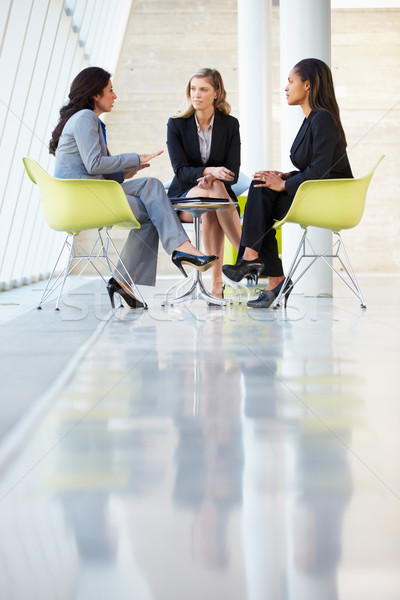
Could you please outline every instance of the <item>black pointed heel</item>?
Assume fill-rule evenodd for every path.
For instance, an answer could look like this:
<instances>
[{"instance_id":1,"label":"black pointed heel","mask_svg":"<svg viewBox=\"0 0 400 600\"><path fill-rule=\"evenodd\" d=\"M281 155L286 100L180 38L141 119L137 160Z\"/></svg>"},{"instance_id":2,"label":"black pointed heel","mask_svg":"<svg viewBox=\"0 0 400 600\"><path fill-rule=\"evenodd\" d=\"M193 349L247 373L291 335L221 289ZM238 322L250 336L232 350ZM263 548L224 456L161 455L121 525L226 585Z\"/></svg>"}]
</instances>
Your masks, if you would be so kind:
<instances>
[{"instance_id":1,"label":"black pointed heel","mask_svg":"<svg viewBox=\"0 0 400 600\"><path fill-rule=\"evenodd\" d=\"M287 284L285 287L287 291L285 291L284 296L284 307L286 310L288 299L293 289L293 284L291 280L288 280Z\"/></svg>"},{"instance_id":2,"label":"black pointed heel","mask_svg":"<svg viewBox=\"0 0 400 600\"><path fill-rule=\"evenodd\" d=\"M125 302L129 307L131 309L135 309L144 308L144 304L137 299L127 293L123 288L118 281L111 277L106 287L109 295L111 304L113 309L115 308L114 294L118 294Z\"/></svg>"},{"instance_id":3,"label":"black pointed heel","mask_svg":"<svg viewBox=\"0 0 400 600\"><path fill-rule=\"evenodd\" d=\"M187 264L192 266L201 271L206 271L215 264L218 259L218 257L214 255L195 256L190 254L175 250L172 254L171 259L174 265L178 267L185 277L187 277L187 274L182 264Z\"/></svg>"},{"instance_id":4,"label":"black pointed heel","mask_svg":"<svg viewBox=\"0 0 400 600\"><path fill-rule=\"evenodd\" d=\"M247 303L247 307L252 308L269 308L273 303L278 296L286 280L284 280L271 290L263 290L257 299L248 301ZM293 288L293 282L289 279L286 283L283 293L284 297L284 306L286 310L286 308L288 299Z\"/></svg>"},{"instance_id":5,"label":"black pointed heel","mask_svg":"<svg viewBox=\"0 0 400 600\"><path fill-rule=\"evenodd\" d=\"M108 292L111 304L113 309L115 309L114 295L115 291L114 287L110 283L110 281L109 281L106 287Z\"/></svg>"},{"instance_id":6,"label":"black pointed heel","mask_svg":"<svg viewBox=\"0 0 400 600\"><path fill-rule=\"evenodd\" d=\"M244 277L249 276L254 280L256 285L257 285L259 277L264 268L264 263L259 258L251 260L239 259L235 265L223 265L222 270L227 277L233 281L237 282L241 281Z\"/></svg>"}]
</instances>

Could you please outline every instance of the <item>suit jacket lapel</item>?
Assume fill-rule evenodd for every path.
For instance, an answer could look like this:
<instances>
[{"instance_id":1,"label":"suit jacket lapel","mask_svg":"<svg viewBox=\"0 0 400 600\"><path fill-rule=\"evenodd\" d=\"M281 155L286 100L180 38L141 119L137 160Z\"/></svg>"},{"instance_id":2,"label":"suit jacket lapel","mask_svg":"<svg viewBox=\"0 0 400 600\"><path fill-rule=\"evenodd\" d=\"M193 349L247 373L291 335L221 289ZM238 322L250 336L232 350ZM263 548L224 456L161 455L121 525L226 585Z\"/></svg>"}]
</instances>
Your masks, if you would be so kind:
<instances>
[{"instance_id":1,"label":"suit jacket lapel","mask_svg":"<svg viewBox=\"0 0 400 600\"><path fill-rule=\"evenodd\" d=\"M100 119L98 119L98 132L101 149L101 152L103 156L110 156L110 153L106 144L104 138L102 127L100 121Z\"/></svg>"},{"instance_id":2,"label":"suit jacket lapel","mask_svg":"<svg viewBox=\"0 0 400 600\"><path fill-rule=\"evenodd\" d=\"M293 155L296 151L303 139L310 125L312 119L314 115L315 114L311 112L308 118L303 121L303 123L292 145L291 150L291 155Z\"/></svg>"},{"instance_id":3,"label":"suit jacket lapel","mask_svg":"<svg viewBox=\"0 0 400 600\"><path fill-rule=\"evenodd\" d=\"M219 147L224 141L224 134L223 121L216 113L214 120L213 128L211 145L210 154L210 158L215 156Z\"/></svg>"},{"instance_id":4,"label":"suit jacket lapel","mask_svg":"<svg viewBox=\"0 0 400 600\"><path fill-rule=\"evenodd\" d=\"M201 164L201 158L199 142L196 123L194 113L187 121L187 129L186 133L188 142L189 142L189 146L193 153L193 157L197 164Z\"/></svg>"}]
</instances>

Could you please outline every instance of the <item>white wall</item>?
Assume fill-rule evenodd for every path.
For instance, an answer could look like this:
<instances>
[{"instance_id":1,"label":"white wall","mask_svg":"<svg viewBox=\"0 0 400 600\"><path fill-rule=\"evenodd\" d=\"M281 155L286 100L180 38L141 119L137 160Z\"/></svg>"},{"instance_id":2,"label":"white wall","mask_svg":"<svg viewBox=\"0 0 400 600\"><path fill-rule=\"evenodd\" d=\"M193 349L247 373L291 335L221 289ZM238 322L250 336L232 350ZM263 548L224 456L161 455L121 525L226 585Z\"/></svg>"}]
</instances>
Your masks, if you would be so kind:
<instances>
[{"instance_id":1,"label":"white wall","mask_svg":"<svg viewBox=\"0 0 400 600\"><path fill-rule=\"evenodd\" d=\"M31 156L52 173L53 159L48 152L48 141L58 119L59 109L66 101L71 81L80 70L90 65L99 65L113 73L117 63L132 0L22 0L1 0L0 21L0 70L2 82L0 88L0 290L46 277L54 263L64 236L51 230L44 221L37 190L25 173L22 161L22 156Z\"/></svg>"}]
</instances>

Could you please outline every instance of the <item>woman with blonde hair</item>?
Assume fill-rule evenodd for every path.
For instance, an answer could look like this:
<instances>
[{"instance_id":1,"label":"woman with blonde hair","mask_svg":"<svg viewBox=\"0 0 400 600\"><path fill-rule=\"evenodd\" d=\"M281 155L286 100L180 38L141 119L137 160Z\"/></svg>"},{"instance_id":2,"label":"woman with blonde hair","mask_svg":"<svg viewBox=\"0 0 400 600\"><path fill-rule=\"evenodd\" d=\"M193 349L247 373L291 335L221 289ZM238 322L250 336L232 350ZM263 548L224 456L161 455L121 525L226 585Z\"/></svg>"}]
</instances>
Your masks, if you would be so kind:
<instances>
[{"instance_id":1,"label":"woman with blonde hair","mask_svg":"<svg viewBox=\"0 0 400 600\"><path fill-rule=\"evenodd\" d=\"M231 186L238 181L240 165L240 137L238 120L230 114L231 108L226 99L226 93L221 75L216 69L202 68L190 77L186 90L187 105L184 111L169 119L167 127L167 142L170 159L175 174L168 192L169 196L175 198L206 197L219 198L229 201L235 201L236 197ZM235 248L239 248L241 229L239 214L233 205L232 210L210 211L202 216L202 235L206 252L220 257L212 269L212 293L219 298L223 298L222 268L224 243L225 234ZM181 221L190 222L193 218L189 213L180 212Z\"/></svg>"}]
</instances>

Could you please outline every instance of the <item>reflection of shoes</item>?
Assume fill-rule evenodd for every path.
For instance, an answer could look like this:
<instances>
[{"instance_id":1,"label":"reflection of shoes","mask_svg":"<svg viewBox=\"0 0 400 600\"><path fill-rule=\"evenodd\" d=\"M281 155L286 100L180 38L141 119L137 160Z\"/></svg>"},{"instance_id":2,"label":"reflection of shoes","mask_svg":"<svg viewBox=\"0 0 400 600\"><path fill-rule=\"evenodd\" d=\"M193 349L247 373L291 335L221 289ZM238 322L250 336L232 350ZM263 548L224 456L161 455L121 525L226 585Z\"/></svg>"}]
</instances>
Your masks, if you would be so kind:
<instances>
[{"instance_id":1,"label":"reflection of shoes","mask_svg":"<svg viewBox=\"0 0 400 600\"><path fill-rule=\"evenodd\" d=\"M224 265L222 268L223 274L233 281L238 282L246 276L250 275L254 279L256 286L260 275L264 268L264 264L259 258L251 260L239 259L235 265Z\"/></svg>"},{"instance_id":2,"label":"reflection of shoes","mask_svg":"<svg viewBox=\"0 0 400 600\"><path fill-rule=\"evenodd\" d=\"M282 287L286 280L281 281L274 289L270 290L263 290L257 299L246 302L249 308L269 308L277 297ZM285 286L284 293L284 306L286 309L288 298L293 288L292 280L288 280Z\"/></svg>"},{"instance_id":3,"label":"reflection of shoes","mask_svg":"<svg viewBox=\"0 0 400 600\"><path fill-rule=\"evenodd\" d=\"M200 271L205 271L212 267L218 259L218 257L214 255L208 255L198 256L190 254L175 250L172 254L171 258L174 265L178 267L185 277L188 277L182 265L184 264L188 264L194 267Z\"/></svg>"},{"instance_id":4,"label":"reflection of shoes","mask_svg":"<svg viewBox=\"0 0 400 600\"><path fill-rule=\"evenodd\" d=\"M121 285L118 281L111 277L107 285L107 289L111 302L112 308L115 308L114 299L114 294L118 294L125 301L129 308L133 309L144 308L144 304L136 298L128 293Z\"/></svg>"}]
</instances>

